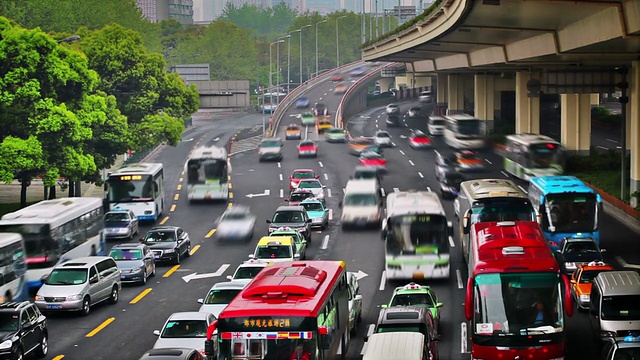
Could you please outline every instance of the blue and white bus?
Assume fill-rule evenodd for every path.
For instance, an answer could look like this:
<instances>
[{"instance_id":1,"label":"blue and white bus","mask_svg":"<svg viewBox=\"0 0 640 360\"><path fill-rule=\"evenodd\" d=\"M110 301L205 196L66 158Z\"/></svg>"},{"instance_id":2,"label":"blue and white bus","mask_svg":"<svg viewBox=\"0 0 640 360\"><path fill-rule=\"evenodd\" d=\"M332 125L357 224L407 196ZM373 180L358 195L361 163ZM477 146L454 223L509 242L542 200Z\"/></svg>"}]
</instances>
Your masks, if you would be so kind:
<instances>
[{"instance_id":1,"label":"blue and white bus","mask_svg":"<svg viewBox=\"0 0 640 360\"><path fill-rule=\"evenodd\" d=\"M107 199L111 210L117 208L131 210L140 221L156 221L160 216L164 209L164 180L163 165L160 163L138 163L125 166L115 172L109 174L106 182L107 194Z\"/></svg>"},{"instance_id":2,"label":"blue and white bus","mask_svg":"<svg viewBox=\"0 0 640 360\"><path fill-rule=\"evenodd\" d=\"M26 255L23 238L19 233L0 233L0 303L13 302L19 302L27 299L27 291L25 274L27 269L26 260Z\"/></svg>"},{"instance_id":3,"label":"blue and white bus","mask_svg":"<svg viewBox=\"0 0 640 360\"><path fill-rule=\"evenodd\" d=\"M571 237L592 237L599 246L600 238L600 215L602 211L602 199L595 191L579 179L573 176L541 176L531 178L528 190L528 196L534 208L538 210L539 222L552 249L556 250L564 238Z\"/></svg>"},{"instance_id":4,"label":"blue and white bus","mask_svg":"<svg viewBox=\"0 0 640 360\"><path fill-rule=\"evenodd\" d=\"M36 291L42 285L42 278L47 276L55 265L80 257L99 255L106 255L106 243L103 233L104 211L102 199L93 197L75 197L41 201L12 213L5 214L0 220L0 233L17 233L22 235L26 252L26 280L29 293Z\"/></svg>"}]
</instances>

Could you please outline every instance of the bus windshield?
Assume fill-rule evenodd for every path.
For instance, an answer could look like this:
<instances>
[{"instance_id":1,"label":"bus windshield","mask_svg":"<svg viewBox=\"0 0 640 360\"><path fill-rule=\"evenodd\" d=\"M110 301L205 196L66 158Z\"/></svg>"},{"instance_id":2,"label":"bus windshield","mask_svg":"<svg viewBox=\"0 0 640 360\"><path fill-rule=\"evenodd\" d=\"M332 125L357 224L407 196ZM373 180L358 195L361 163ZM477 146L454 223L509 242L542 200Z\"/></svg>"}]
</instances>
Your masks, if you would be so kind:
<instances>
[{"instance_id":1,"label":"bus windshield","mask_svg":"<svg viewBox=\"0 0 640 360\"><path fill-rule=\"evenodd\" d=\"M387 227L389 229L387 239L387 253L396 255L417 254L433 254L438 255L444 253L448 253L448 243L447 238L448 230L446 217L441 215L423 215L403 215L390 218Z\"/></svg>"},{"instance_id":2,"label":"bus windshield","mask_svg":"<svg viewBox=\"0 0 640 360\"><path fill-rule=\"evenodd\" d=\"M474 120L464 120L456 122L457 128L457 132L456 137L459 138L469 139L476 138L480 138L482 131L482 122L476 119Z\"/></svg>"},{"instance_id":3,"label":"bus windshield","mask_svg":"<svg viewBox=\"0 0 640 360\"><path fill-rule=\"evenodd\" d=\"M151 175L146 174L144 175L113 175L108 178L108 198L110 202L131 202L152 201L154 197L154 183Z\"/></svg>"},{"instance_id":4,"label":"bus windshield","mask_svg":"<svg viewBox=\"0 0 640 360\"><path fill-rule=\"evenodd\" d=\"M474 280L474 325L473 330L476 335L493 337L516 336L528 337L534 335L542 335L562 332L564 327L562 313L562 297L560 289L560 279L557 273L506 273L484 274L477 275Z\"/></svg>"},{"instance_id":5,"label":"bus windshield","mask_svg":"<svg viewBox=\"0 0 640 360\"><path fill-rule=\"evenodd\" d=\"M549 230L550 225L554 225L556 232L566 232L570 233L585 232L591 232L598 229L598 225L596 217L597 211L597 196L593 193L567 193L565 194L550 194L545 197L546 204L541 209L544 213L542 217L542 226L543 230Z\"/></svg>"},{"instance_id":6,"label":"bus windshield","mask_svg":"<svg viewBox=\"0 0 640 360\"><path fill-rule=\"evenodd\" d=\"M188 161L188 172L187 176L188 184L219 184L227 182L226 163L226 159L193 159Z\"/></svg>"},{"instance_id":7,"label":"bus windshield","mask_svg":"<svg viewBox=\"0 0 640 360\"><path fill-rule=\"evenodd\" d=\"M473 224L482 222L499 221L536 221L535 212L529 200L525 198L499 198L489 198L474 202L472 207L471 222Z\"/></svg>"},{"instance_id":8,"label":"bus windshield","mask_svg":"<svg viewBox=\"0 0 640 360\"><path fill-rule=\"evenodd\" d=\"M529 161L529 167L534 168L547 168L553 165L561 162L562 151L561 147L557 144L553 143L540 143L529 145L529 150L527 154L527 157Z\"/></svg>"}]
</instances>

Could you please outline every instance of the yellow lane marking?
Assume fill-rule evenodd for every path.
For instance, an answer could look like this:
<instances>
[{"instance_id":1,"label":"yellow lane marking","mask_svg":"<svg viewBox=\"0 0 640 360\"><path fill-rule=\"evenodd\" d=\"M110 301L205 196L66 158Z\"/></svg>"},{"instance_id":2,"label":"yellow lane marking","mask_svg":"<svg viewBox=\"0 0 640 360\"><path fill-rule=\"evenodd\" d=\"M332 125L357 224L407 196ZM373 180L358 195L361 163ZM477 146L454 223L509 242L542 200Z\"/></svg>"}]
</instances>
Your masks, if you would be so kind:
<instances>
[{"instance_id":1,"label":"yellow lane marking","mask_svg":"<svg viewBox=\"0 0 640 360\"><path fill-rule=\"evenodd\" d=\"M228 188L231 189L233 188L232 183L228 183Z\"/></svg>"},{"instance_id":2,"label":"yellow lane marking","mask_svg":"<svg viewBox=\"0 0 640 360\"><path fill-rule=\"evenodd\" d=\"M86 337L92 337L102 330L115 320L114 316L106 320L101 324L85 336Z\"/></svg>"},{"instance_id":3,"label":"yellow lane marking","mask_svg":"<svg viewBox=\"0 0 640 360\"><path fill-rule=\"evenodd\" d=\"M180 183L177 187L177 189L178 191L182 189L182 185Z\"/></svg>"},{"instance_id":4,"label":"yellow lane marking","mask_svg":"<svg viewBox=\"0 0 640 360\"><path fill-rule=\"evenodd\" d=\"M152 291L152 288L148 288L144 290L138 295L136 297L130 301L130 304L135 304L141 300L143 298L149 293Z\"/></svg>"},{"instance_id":5,"label":"yellow lane marking","mask_svg":"<svg viewBox=\"0 0 640 360\"><path fill-rule=\"evenodd\" d=\"M175 194L174 199L174 201L177 201L179 198L180 194Z\"/></svg>"},{"instance_id":6,"label":"yellow lane marking","mask_svg":"<svg viewBox=\"0 0 640 360\"><path fill-rule=\"evenodd\" d=\"M173 204L170 209L170 213L171 212L175 211L176 205L177 204Z\"/></svg>"},{"instance_id":7,"label":"yellow lane marking","mask_svg":"<svg viewBox=\"0 0 640 360\"><path fill-rule=\"evenodd\" d=\"M181 265L174 265L173 267L166 272L163 276L165 278L166 278L172 275L180 266Z\"/></svg>"},{"instance_id":8,"label":"yellow lane marking","mask_svg":"<svg viewBox=\"0 0 640 360\"><path fill-rule=\"evenodd\" d=\"M181 175L184 175L184 170L182 170L181 173Z\"/></svg>"},{"instance_id":9,"label":"yellow lane marking","mask_svg":"<svg viewBox=\"0 0 640 360\"><path fill-rule=\"evenodd\" d=\"M166 217L162 219L159 223L160 225L164 225L169 218L167 215Z\"/></svg>"},{"instance_id":10,"label":"yellow lane marking","mask_svg":"<svg viewBox=\"0 0 640 360\"><path fill-rule=\"evenodd\" d=\"M228 175L228 181L231 181L231 177L232 176Z\"/></svg>"},{"instance_id":11,"label":"yellow lane marking","mask_svg":"<svg viewBox=\"0 0 640 360\"><path fill-rule=\"evenodd\" d=\"M216 229L213 229L209 231L205 236L205 238L211 238L209 237L213 236L216 231Z\"/></svg>"},{"instance_id":12,"label":"yellow lane marking","mask_svg":"<svg viewBox=\"0 0 640 360\"><path fill-rule=\"evenodd\" d=\"M233 199L234 195L233 192L229 192L229 198L232 199Z\"/></svg>"},{"instance_id":13,"label":"yellow lane marking","mask_svg":"<svg viewBox=\"0 0 640 360\"><path fill-rule=\"evenodd\" d=\"M229 161L230 163L231 159L230 156L229 158L228 156L227 161ZM229 176L229 181L231 177L232 176Z\"/></svg>"},{"instance_id":14,"label":"yellow lane marking","mask_svg":"<svg viewBox=\"0 0 640 360\"><path fill-rule=\"evenodd\" d=\"M228 208L232 208L233 203L232 205L232 203L228 203Z\"/></svg>"},{"instance_id":15,"label":"yellow lane marking","mask_svg":"<svg viewBox=\"0 0 640 360\"><path fill-rule=\"evenodd\" d=\"M190 253L190 255L191 255L195 254L201 246L199 245L194 246L191 250Z\"/></svg>"},{"instance_id":16,"label":"yellow lane marking","mask_svg":"<svg viewBox=\"0 0 640 360\"><path fill-rule=\"evenodd\" d=\"M179 182L183 182L184 178L182 176L179 180Z\"/></svg>"},{"instance_id":17,"label":"yellow lane marking","mask_svg":"<svg viewBox=\"0 0 640 360\"><path fill-rule=\"evenodd\" d=\"M55 357L51 360L60 360L64 358L64 355L59 355Z\"/></svg>"}]
</instances>

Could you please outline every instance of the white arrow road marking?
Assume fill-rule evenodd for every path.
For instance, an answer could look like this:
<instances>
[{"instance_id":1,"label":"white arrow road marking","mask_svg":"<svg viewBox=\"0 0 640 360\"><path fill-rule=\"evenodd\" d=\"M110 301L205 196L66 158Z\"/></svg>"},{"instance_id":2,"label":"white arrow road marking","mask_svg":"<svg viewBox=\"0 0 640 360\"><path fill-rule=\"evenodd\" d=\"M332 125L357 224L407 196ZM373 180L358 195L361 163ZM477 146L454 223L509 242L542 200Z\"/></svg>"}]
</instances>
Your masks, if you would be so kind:
<instances>
[{"instance_id":1,"label":"white arrow road marking","mask_svg":"<svg viewBox=\"0 0 640 360\"><path fill-rule=\"evenodd\" d=\"M194 140L194 138L188 138L190 139L186 139L180 140L183 142L190 142Z\"/></svg>"},{"instance_id":2,"label":"white arrow road marking","mask_svg":"<svg viewBox=\"0 0 640 360\"><path fill-rule=\"evenodd\" d=\"M208 273L198 274L197 272L186 276L182 277L183 280L188 283L190 280L201 279L205 278L218 277L222 275L230 266L230 264L224 264L220 266L220 267L216 272L212 273Z\"/></svg>"},{"instance_id":3,"label":"white arrow road marking","mask_svg":"<svg viewBox=\"0 0 640 360\"><path fill-rule=\"evenodd\" d=\"M369 275L361 270L360 270L356 273L354 273L355 276L357 280L361 280L363 278L368 276Z\"/></svg>"},{"instance_id":4,"label":"white arrow road marking","mask_svg":"<svg viewBox=\"0 0 640 360\"><path fill-rule=\"evenodd\" d=\"M266 189L263 193L255 194L247 194L246 197L251 198L255 197L268 196L270 195L270 190Z\"/></svg>"},{"instance_id":5,"label":"white arrow road marking","mask_svg":"<svg viewBox=\"0 0 640 360\"><path fill-rule=\"evenodd\" d=\"M325 235L325 236L322 243L321 248L322 250L323 248L323 250L328 248L328 244L330 236L329 235Z\"/></svg>"}]
</instances>

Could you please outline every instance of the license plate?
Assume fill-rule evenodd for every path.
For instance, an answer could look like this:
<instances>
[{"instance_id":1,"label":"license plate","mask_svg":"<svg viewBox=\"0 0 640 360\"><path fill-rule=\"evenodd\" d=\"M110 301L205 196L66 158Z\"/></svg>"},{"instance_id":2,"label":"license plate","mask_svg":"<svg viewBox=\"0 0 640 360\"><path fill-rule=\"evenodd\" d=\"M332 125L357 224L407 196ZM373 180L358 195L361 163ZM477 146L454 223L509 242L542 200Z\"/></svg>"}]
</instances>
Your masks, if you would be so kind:
<instances>
[{"instance_id":1,"label":"license plate","mask_svg":"<svg viewBox=\"0 0 640 360\"><path fill-rule=\"evenodd\" d=\"M121 279L125 279L125 275L121 275Z\"/></svg>"},{"instance_id":2,"label":"license plate","mask_svg":"<svg viewBox=\"0 0 640 360\"><path fill-rule=\"evenodd\" d=\"M156 259L160 259L160 255L155 255L154 258Z\"/></svg>"},{"instance_id":3,"label":"license plate","mask_svg":"<svg viewBox=\"0 0 640 360\"><path fill-rule=\"evenodd\" d=\"M47 309L62 309L62 305L54 304L52 305L46 305Z\"/></svg>"}]
</instances>

